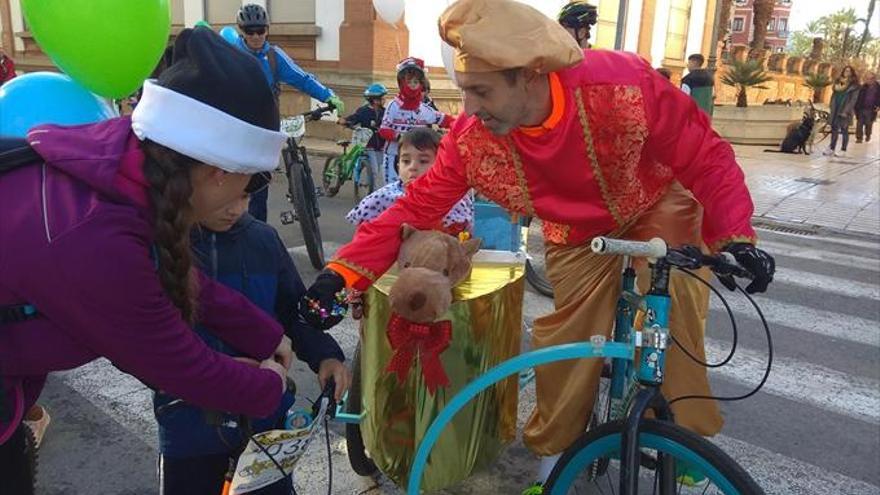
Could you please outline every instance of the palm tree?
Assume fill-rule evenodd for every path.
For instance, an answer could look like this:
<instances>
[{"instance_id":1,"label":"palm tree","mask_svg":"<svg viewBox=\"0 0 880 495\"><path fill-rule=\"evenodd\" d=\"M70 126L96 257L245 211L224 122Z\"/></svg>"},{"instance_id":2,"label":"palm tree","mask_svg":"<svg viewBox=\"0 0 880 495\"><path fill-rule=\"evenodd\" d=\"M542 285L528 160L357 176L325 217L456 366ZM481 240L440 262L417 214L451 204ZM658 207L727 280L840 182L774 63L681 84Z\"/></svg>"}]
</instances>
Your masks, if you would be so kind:
<instances>
[{"instance_id":1,"label":"palm tree","mask_svg":"<svg viewBox=\"0 0 880 495\"><path fill-rule=\"evenodd\" d=\"M722 76L721 80L723 84L738 88L736 107L744 108L748 106L747 95L747 89L751 87L762 89L768 89L761 84L772 80L772 77L764 71L759 61L755 60L748 60L744 61L734 61L726 73Z\"/></svg>"},{"instance_id":2,"label":"palm tree","mask_svg":"<svg viewBox=\"0 0 880 495\"><path fill-rule=\"evenodd\" d=\"M809 75L805 78L804 85L812 89L813 91L813 102L817 103L821 102L822 91L826 87L831 84L831 78L825 74L815 73Z\"/></svg>"},{"instance_id":3,"label":"palm tree","mask_svg":"<svg viewBox=\"0 0 880 495\"><path fill-rule=\"evenodd\" d=\"M865 27L856 52L856 57L860 56L863 48L868 39L870 32L869 26L872 19L876 4L876 0L870 0L868 8L868 13L865 19L864 18Z\"/></svg>"},{"instance_id":4,"label":"palm tree","mask_svg":"<svg viewBox=\"0 0 880 495\"><path fill-rule=\"evenodd\" d=\"M776 0L755 0L753 6L753 18L754 32L752 46L748 56L751 59L761 59L765 50L764 46L766 41L768 25L772 15Z\"/></svg>"}]
</instances>

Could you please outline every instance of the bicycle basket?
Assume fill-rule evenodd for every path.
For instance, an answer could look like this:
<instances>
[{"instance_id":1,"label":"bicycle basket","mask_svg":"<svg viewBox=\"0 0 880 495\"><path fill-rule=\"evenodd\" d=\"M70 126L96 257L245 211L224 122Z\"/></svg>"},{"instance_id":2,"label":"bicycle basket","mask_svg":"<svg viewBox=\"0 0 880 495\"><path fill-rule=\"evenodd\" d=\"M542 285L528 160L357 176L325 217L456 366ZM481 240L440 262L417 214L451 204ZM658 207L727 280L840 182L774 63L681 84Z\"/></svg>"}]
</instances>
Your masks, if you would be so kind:
<instances>
[{"instance_id":1,"label":"bicycle basket","mask_svg":"<svg viewBox=\"0 0 880 495\"><path fill-rule=\"evenodd\" d=\"M301 138L305 133L305 118L300 115L297 116L289 117L282 119L280 131L294 138Z\"/></svg>"},{"instance_id":2,"label":"bicycle basket","mask_svg":"<svg viewBox=\"0 0 880 495\"><path fill-rule=\"evenodd\" d=\"M352 134L351 143L355 145L359 145L366 146L374 133L371 130L366 128L359 127L354 129Z\"/></svg>"}]
</instances>

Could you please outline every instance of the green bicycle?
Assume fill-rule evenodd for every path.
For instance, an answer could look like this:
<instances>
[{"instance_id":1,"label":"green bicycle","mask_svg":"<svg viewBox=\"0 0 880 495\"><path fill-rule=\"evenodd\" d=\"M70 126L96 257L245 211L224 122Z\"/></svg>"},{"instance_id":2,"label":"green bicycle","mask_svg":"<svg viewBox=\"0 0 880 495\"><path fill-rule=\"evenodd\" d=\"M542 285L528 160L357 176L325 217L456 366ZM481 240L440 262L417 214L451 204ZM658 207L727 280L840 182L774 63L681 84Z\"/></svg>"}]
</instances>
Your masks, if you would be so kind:
<instances>
[{"instance_id":1,"label":"green bicycle","mask_svg":"<svg viewBox=\"0 0 880 495\"><path fill-rule=\"evenodd\" d=\"M342 155L328 158L325 163L322 174L322 181L325 195L329 197L335 196L346 181L352 180L354 187L354 195L356 200L374 191L375 187L374 171L370 165L366 152L366 146L374 133L369 129L356 126L353 130L352 139L336 141L338 145L342 147Z\"/></svg>"}]
</instances>

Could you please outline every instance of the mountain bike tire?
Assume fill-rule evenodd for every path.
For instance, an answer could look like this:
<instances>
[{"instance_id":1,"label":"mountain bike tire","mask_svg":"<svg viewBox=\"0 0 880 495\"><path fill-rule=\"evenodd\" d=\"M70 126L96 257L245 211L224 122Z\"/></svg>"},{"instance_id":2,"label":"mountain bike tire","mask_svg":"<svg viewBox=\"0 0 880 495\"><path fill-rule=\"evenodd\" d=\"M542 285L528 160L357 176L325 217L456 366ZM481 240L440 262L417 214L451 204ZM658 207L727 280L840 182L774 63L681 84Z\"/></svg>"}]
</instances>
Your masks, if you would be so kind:
<instances>
[{"instance_id":1,"label":"mountain bike tire","mask_svg":"<svg viewBox=\"0 0 880 495\"><path fill-rule=\"evenodd\" d=\"M310 177L306 177L306 169L301 161L296 158L290 149L286 147L284 157L287 169L289 192L297 220L300 225L304 241L311 264L317 270L323 269L325 262L322 241L317 218L318 212L315 208L316 201L314 184Z\"/></svg>"},{"instance_id":2,"label":"mountain bike tire","mask_svg":"<svg viewBox=\"0 0 880 495\"><path fill-rule=\"evenodd\" d=\"M640 424L639 449L656 450L658 454L670 455L678 462L684 461L701 472L715 487L716 491L707 491L701 487L694 493L722 493L726 495L761 495L765 492L740 465L713 443L675 424L658 420L645 419ZM622 431L625 427L623 421L615 421L600 426L585 433L563 454L544 486L544 493L554 495L575 493L575 483L581 474L588 471L597 460L604 458L613 459L619 457L621 445ZM616 486L619 479L610 469L606 474L612 486ZM676 493L691 493L692 488L684 488L678 483ZM595 485L610 486L603 480L591 480ZM640 494L647 487L642 483L640 487ZM655 483L653 493L662 493L666 495L663 491L657 492Z\"/></svg>"}]
</instances>

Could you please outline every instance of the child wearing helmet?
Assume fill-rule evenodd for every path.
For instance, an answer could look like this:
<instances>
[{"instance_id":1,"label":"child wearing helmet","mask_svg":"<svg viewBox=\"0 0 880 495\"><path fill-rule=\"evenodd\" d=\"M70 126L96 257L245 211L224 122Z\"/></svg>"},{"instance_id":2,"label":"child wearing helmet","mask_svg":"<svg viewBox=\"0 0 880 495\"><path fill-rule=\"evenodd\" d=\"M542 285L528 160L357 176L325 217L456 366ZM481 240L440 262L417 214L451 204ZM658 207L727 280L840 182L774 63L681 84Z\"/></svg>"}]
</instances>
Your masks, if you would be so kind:
<instances>
[{"instance_id":1,"label":"child wearing helmet","mask_svg":"<svg viewBox=\"0 0 880 495\"><path fill-rule=\"evenodd\" d=\"M399 90L399 94L387 107L380 129L380 134L387 142L385 149L385 184L394 182L398 177L395 167L398 150L397 140L400 135L415 127L425 127L433 125L448 127L452 119L449 115L434 109L424 102L424 97L427 86L427 80L423 60L413 57L409 57L402 60L397 67L397 79Z\"/></svg>"},{"instance_id":2,"label":"child wearing helmet","mask_svg":"<svg viewBox=\"0 0 880 495\"><path fill-rule=\"evenodd\" d=\"M385 113L384 98L387 94L387 89L383 84L373 83L365 89L363 96L367 102L360 107L352 114L347 117L338 119L337 123L349 127L358 126L372 130L373 134L366 147L365 151L377 185L380 183L380 167L384 161L384 154L383 150L385 143L379 132L379 128Z\"/></svg>"}]
</instances>

